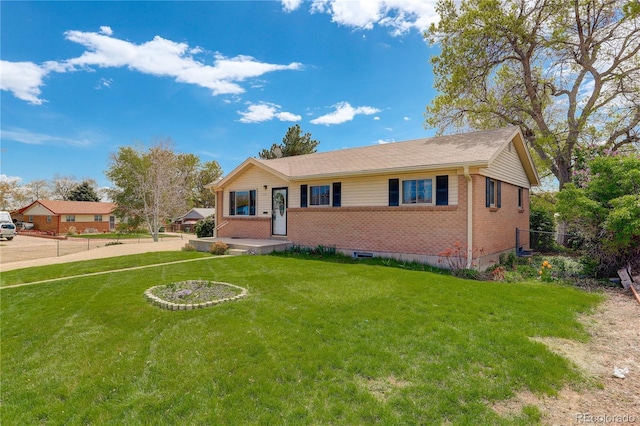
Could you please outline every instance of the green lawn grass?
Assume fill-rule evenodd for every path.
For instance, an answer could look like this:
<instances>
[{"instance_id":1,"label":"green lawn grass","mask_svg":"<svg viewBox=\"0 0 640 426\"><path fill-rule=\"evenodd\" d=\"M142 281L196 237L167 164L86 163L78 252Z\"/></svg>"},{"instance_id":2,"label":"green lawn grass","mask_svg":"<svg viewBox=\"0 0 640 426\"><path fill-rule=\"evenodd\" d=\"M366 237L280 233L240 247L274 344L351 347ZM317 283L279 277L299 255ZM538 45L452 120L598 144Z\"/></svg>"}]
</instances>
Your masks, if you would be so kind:
<instances>
[{"instance_id":1,"label":"green lawn grass","mask_svg":"<svg viewBox=\"0 0 640 426\"><path fill-rule=\"evenodd\" d=\"M188 252L180 251L182 252L173 251L175 252L151 252L143 254L120 256L103 259L72 262L57 264L48 266L32 267L24 269L3 272L0 276L0 287L18 284L28 283L51 279L68 277L99 272L116 270L134 267L159 264L184 260L213 257L210 254L192 251Z\"/></svg>"},{"instance_id":2,"label":"green lawn grass","mask_svg":"<svg viewBox=\"0 0 640 426\"><path fill-rule=\"evenodd\" d=\"M240 256L161 266L2 290L0 320L2 349L0 418L3 424L373 424L529 424L537 422L537 411L529 407L516 417L500 418L488 406L523 389L552 394L566 384L583 380L568 362L528 336L554 336L582 340L588 337L576 319L576 313L590 311L601 297L564 286L532 282L520 284L468 281L445 275L360 264L344 264L270 256ZM148 304L142 293L151 286L188 279L206 279L236 284L250 290L247 299L195 311L166 311ZM41 280L59 273L41 267Z\"/></svg>"}]
</instances>

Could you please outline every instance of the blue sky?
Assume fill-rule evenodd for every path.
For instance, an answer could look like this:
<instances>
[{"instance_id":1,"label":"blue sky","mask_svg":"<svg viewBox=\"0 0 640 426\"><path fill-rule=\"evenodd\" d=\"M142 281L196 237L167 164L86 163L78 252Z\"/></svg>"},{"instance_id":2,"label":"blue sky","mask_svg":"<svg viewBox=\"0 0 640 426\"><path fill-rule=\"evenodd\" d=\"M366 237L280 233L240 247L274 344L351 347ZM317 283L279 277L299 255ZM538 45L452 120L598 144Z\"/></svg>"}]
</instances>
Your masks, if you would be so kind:
<instances>
[{"instance_id":1,"label":"blue sky","mask_svg":"<svg viewBox=\"0 0 640 426\"><path fill-rule=\"evenodd\" d=\"M276 1L122 2L1 2L1 179L20 179L21 185L37 179L52 179L55 174L95 179L100 186L110 186L103 173L109 166L109 156L121 146L152 143L160 138L172 138L176 152L196 154L203 162L217 160L226 173L261 150L282 139L288 127L298 124L320 142L319 151L324 151L432 136L434 131L423 128L423 111L435 95L429 58L438 52L423 40L422 31L437 18L432 0L308 0Z\"/></svg>"}]
</instances>

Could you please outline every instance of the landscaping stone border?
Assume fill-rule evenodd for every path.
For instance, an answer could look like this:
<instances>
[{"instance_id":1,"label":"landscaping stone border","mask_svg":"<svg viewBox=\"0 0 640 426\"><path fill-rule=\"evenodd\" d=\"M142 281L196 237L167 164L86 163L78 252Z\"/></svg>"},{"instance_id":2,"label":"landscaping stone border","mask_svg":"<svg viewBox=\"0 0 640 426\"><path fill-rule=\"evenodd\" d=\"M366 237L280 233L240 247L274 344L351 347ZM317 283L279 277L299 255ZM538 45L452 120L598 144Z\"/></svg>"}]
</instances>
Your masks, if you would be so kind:
<instances>
[{"instance_id":1,"label":"landscaping stone border","mask_svg":"<svg viewBox=\"0 0 640 426\"><path fill-rule=\"evenodd\" d=\"M170 302L155 296L152 292L155 288L164 286L166 285L160 285L152 287L146 290L144 294L145 297L150 303L163 309L174 311L191 310L211 307L222 303L237 300L246 296L248 293L247 289L239 286L227 283L214 281L209 281L210 283L232 287L241 290L241 293L236 296L199 303L184 304Z\"/></svg>"}]
</instances>

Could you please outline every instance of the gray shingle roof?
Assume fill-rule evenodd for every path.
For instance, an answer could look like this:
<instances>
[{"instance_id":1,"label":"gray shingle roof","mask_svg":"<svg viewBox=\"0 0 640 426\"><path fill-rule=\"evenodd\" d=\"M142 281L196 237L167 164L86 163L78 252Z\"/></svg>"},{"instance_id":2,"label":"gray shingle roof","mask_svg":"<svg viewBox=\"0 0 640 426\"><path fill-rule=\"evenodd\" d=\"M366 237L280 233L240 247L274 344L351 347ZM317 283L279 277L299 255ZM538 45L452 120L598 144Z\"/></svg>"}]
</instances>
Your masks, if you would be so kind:
<instances>
[{"instance_id":1,"label":"gray shingle roof","mask_svg":"<svg viewBox=\"0 0 640 426\"><path fill-rule=\"evenodd\" d=\"M358 174L372 172L383 172L387 170L438 168L465 165L485 165L518 133L518 128L513 126L495 130L483 131L398 142L281 158L269 160L256 159L257 162L290 178L294 178L339 174Z\"/></svg>"},{"instance_id":2,"label":"gray shingle roof","mask_svg":"<svg viewBox=\"0 0 640 426\"><path fill-rule=\"evenodd\" d=\"M266 160L254 158L249 158L221 180L208 184L207 187L218 188L225 186L239 176L246 167L257 166L286 180L293 181L298 180L339 176L348 176L429 170L461 168L465 166L474 167L489 167L491 163L508 144L513 141L529 180L534 185L539 185L539 179L527 148L524 143L519 127L512 126L499 129L466 133L354 148Z\"/></svg>"}]
</instances>

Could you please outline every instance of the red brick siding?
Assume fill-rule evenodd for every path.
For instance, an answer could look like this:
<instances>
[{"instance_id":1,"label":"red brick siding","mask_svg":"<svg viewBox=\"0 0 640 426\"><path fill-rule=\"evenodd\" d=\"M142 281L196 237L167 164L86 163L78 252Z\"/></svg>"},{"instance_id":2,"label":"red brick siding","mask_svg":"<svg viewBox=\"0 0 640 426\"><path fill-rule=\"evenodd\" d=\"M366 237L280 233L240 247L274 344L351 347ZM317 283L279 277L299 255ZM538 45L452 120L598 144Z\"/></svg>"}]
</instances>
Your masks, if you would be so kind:
<instances>
[{"instance_id":1,"label":"red brick siding","mask_svg":"<svg viewBox=\"0 0 640 426\"><path fill-rule=\"evenodd\" d=\"M529 189L523 188L523 209L518 209L518 187L501 181L501 208L486 208L486 181L484 176L473 175L473 195L474 199L473 242L474 249L481 251L484 256L495 254L515 249L515 233L516 227L523 229L529 229ZM529 243L529 234L524 231L521 235L521 245L528 249ZM490 263L497 261L497 255L488 259Z\"/></svg>"},{"instance_id":2,"label":"red brick siding","mask_svg":"<svg viewBox=\"0 0 640 426\"><path fill-rule=\"evenodd\" d=\"M62 235L68 233L71 227L75 228L75 233L82 234L87 229L95 229L100 233L104 233L109 232L109 221L103 221L97 222L91 221L89 222L62 222L60 225L60 229L59 233Z\"/></svg>"},{"instance_id":3,"label":"red brick siding","mask_svg":"<svg viewBox=\"0 0 640 426\"><path fill-rule=\"evenodd\" d=\"M304 208L288 209L288 239L297 244L314 247L319 245L334 246L338 249L429 255L436 255L458 241L466 241L466 211L459 206L438 206L436 207L356 207L334 208Z\"/></svg>"},{"instance_id":4,"label":"red brick siding","mask_svg":"<svg viewBox=\"0 0 640 426\"><path fill-rule=\"evenodd\" d=\"M228 222L228 224L219 229L217 236L222 237L235 237L244 238L267 239L271 238L271 218L257 218L251 217L235 218L225 217L222 222Z\"/></svg>"},{"instance_id":5,"label":"red brick siding","mask_svg":"<svg viewBox=\"0 0 640 426\"><path fill-rule=\"evenodd\" d=\"M216 191L215 220L216 227L220 226L225 220L222 213L223 209L223 191ZM222 231L222 227L215 232L218 233L213 235L219 235Z\"/></svg>"},{"instance_id":6,"label":"red brick siding","mask_svg":"<svg viewBox=\"0 0 640 426\"><path fill-rule=\"evenodd\" d=\"M70 228L74 227L76 231L74 232L81 234L88 228L95 229L101 233L109 232L109 220L97 222L93 221L85 222L60 222L60 216L51 216L51 222L47 222L47 216L41 215L33 215L33 219L34 229L39 231L50 232L60 235L68 233Z\"/></svg>"},{"instance_id":7,"label":"red brick siding","mask_svg":"<svg viewBox=\"0 0 640 426\"><path fill-rule=\"evenodd\" d=\"M59 220L60 220L59 216L51 216L51 222L47 222L47 216L35 216L34 214L33 219L34 229L39 231L59 233Z\"/></svg>"},{"instance_id":8,"label":"red brick siding","mask_svg":"<svg viewBox=\"0 0 640 426\"><path fill-rule=\"evenodd\" d=\"M303 246L315 247L319 245L333 246L340 250L351 250L435 256L458 243L465 245L467 241L467 181L463 175L458 175L458 204L447 206L431 206L308 208L287 208L287 240ZM473 255L483 267L497 260L498 253L515 248L515 228L529 229L529 191L523 188L523 209L518 208L518 187L502 182L501 187L501 209L485 208L485 176L473 175ZM271 218L222 217L223 205L222 193L218 192L216 217L221 218L220 222L228 221L227 225L218 230L218 237L271 238ZM521 233L523 247L528 248L529 240L528 233Z\"/></svg>"}]
</instances>

